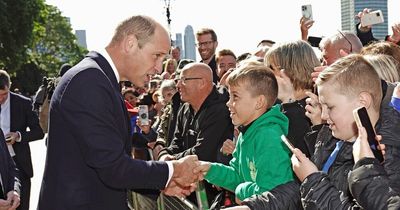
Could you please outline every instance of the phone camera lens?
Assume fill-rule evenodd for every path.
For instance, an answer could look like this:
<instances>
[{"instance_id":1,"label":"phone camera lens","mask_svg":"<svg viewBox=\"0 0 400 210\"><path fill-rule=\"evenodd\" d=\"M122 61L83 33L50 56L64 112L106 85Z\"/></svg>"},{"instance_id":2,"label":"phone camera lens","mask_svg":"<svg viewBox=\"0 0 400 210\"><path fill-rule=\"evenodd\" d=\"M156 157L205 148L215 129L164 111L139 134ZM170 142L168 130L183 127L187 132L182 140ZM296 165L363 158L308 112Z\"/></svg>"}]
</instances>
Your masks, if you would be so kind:
<instances>
[{"instance_id":1,"label":"phone camera lens","mask_svg":"<svg viewBox=\"0 0 400 210\"><path fill-rule=\"evenodd\" d=\"M379 18L380 14L381 13L376 13L376 17L377 15Z\"/></svg>"},{"instance_id":2,"label":"phone camera lens","mask_svg":"<svg viewBox=\"0 0 400 210\"><path fill-rule=\"evenodd\" d=\"M139 116L143 119L146 119L147 118L147 114L144 113Z\"/></svg>"}]
</instances>

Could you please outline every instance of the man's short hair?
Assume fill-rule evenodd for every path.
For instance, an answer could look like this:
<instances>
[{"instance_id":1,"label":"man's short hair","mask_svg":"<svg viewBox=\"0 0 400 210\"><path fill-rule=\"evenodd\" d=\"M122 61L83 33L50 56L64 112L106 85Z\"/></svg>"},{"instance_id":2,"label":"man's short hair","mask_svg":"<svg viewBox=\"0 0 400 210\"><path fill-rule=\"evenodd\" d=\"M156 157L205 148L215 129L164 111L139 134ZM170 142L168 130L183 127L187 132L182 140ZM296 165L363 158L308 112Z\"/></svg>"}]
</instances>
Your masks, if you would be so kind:
<instances>
[{"instance_id":1,"label":"man's short hair","mask_svg":"<svg viewBox=\"0 0 400 210\"><path fill-rule=\"evenodd\" d=\"M0 89L4 90L6 87L9 88L11 83L10 77L8 73L4 70L0 70Z\"/></svg>"},{"instance_id":2,"label":"man's short hair","mask_svg":"<svg viewBox=\"0 0 400 210\"><path fill-rule=\"evenodd\" d=\"M315 83L319 86L329 83L331 85L335 85L335 90L342 95L352 98L357 97L360 93L365 92L370 93L372 100L374 110L379 110L382 97L381 81L377 73L370 63L361 56L362 55L353 54L342 58L338 60L323 71L319 75Z\"/></svg>"},{"instance_id":3,"label":"man's short hair","mask_svg":"<svg viewBox=\"0 0 400 210\"><path fill-rule=\"evenodd\" d=\"M228 86L233 86L244 85L250 93L254 96L264 95L267 100L267 108L270 108L275 102L277 98L278 94L278 86L277 81L275 76L270 68L263 65L258 65L253 63L251 64L245 64L236 69L228 76L227 81Z\"/></svg>"},{"instance_id":4,"label":"man's short hair","mask_svg":"<svg viewBox=\"0 0 400 210\"><path fill-rule=\"evenodd\" d=\"M214 30L209 28L203 28L199 30L196 33L196 37L198 37L202 35L208 34L212 34L211 35L213 41L218 41L217 38L217 36Z\"/></svg>"},{"instance_id":5,"label":"man's short hair","mask_svg":"<svg viewBox=\"0 0 400 210\"><path fill-rule=\"evenodd\" d=\"M169 90L176 90L176 84L174 80L170 79L166 80L163 80L160 87L160 91Z\"/></svg>"},{"instance_id":6,"label":"man's short hair","mask_svg":"<svg viewBox=\"0 0 400 210\"><path fill-rule=\"evenodd\" d=\"M358 38L356 34L349 32L342 32L338 31L337 33L329 37L324 37L321 41L319 47L321 49L334 46L333 47L338 50L337 51L338 56L339 54L339 50L341 49L346 50L347 53L359 53L363 47L361 42L359 38Z\"/></svg>"},{"instance_id":7,"label":"man's short hair","mask_svg":"<svg viewBox=\"0 0 400 210\"><path fill-rule=\"evenodd\" d=\"M232 53L234 52L228 49L221 49L223 50L219 50L216 55L216 62L218 63L220 58L223 56L230 56L234 57L235 61L236 61L237 58L236 57L234 53Z\"/></svg>"},{"instance_id":8,"label":"man's short hair","mask_svg":"<svg viewBox=\"0 0 400 210\"><path fill-rule=\"evenodd\" d=\"M112 43L118 43L124 38L129 35L135 35L136 38L138 42L138 46L141 48L151 39L155 32L155 31L157 24L152 18L145 16L140 15L136 16L133 16L125 20L121 23L118 26L115 31L114 35L112 39Z\"/></svg>"}]
</instances>

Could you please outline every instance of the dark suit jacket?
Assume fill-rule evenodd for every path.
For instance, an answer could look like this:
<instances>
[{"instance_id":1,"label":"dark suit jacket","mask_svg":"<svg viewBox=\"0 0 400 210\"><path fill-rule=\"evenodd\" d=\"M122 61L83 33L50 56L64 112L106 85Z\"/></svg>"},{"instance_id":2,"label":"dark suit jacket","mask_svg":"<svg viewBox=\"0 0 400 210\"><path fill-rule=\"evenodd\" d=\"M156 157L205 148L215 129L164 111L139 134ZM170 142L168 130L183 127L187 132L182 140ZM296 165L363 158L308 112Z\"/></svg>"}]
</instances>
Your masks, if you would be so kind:
<instances>
[{"instance_id":1,"label":"dark suit jacket","mask_svg":"<svg viewBox=\"0 0 400 210\"><path fill-rule=\"evenodd\" d=\"M17 177L17 170L15 165L10 155L7 147L5 141L3 132L2 132L0 128L0 172L2 180L2 184L4 189L4 195L0 195L0 199L5 199L8 192L14 190L20 193L20 183Z\"/></svg>"},{"instance_id":2,"label":"dark suit jacket","mask_svg":"<svg viewBox=\"0 0 400 210\"><path fill-rule=\"evenodd\" d=\"M13 144L13 148L16 154L14 159L17 166L20 171L21 177L29 178L33 177L33 173L31 157L31 153L29 145L29 142L40 139L42 139L44 135L41 127L40 126L37 114L33 110L31 100L21 95L10 92L10 131L13 132L19 131L21 134L22 140ZM26 129L29 128L29 131Z\"/></svg>"},{"instance_id":3,"label":"dark suit jacket","mask_svg":"<svg viewBox=\"0 0 400 210\"><path fill-rule=\"evenodd\" d=\"M71 69L63 76L52 97L50 108L50 118L47 156L38 207L39 210L77 210L81 209L110 210L118 210L127 209L127 194L126 189L133 188L164 189L168 178L168 165L163 162L150 162L135 160L130 157L131 147L130 134L129 130L130 126L127 111L123 101L115 75L110 65L105 58L95 52L90 52L87 57Z\"/></svg>"}]
</instances>

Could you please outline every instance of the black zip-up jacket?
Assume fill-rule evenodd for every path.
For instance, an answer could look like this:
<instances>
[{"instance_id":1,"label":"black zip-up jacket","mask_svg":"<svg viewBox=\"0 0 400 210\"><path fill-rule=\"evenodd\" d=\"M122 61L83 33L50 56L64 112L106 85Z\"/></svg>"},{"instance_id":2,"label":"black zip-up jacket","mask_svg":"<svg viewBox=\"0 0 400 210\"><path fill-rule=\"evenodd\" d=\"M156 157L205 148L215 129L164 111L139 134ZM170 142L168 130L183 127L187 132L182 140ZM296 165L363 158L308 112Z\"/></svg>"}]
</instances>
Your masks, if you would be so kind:
<instances>
[{"instance_id":1,"label":"black zip-up jacket","mask_svg":"<svg viewBox=\"0 0 400 210\"><path fill-rule=\"evenodd\" d=\"M160 153L160 157L167 153L174 156L179 159L187 155L197 155L199 159L205 161L216 162L219 149L223 143L228 138L232 138L233 132L233 126L226 103L228 101L229 97L228 93L225 88L216 89L215 85L212 91L203 103L197 113L194 113L194 111L189 103L183 104L178 113L176 127L173 139L169 147L163 149Z\"/></svg>"}]
</instances>

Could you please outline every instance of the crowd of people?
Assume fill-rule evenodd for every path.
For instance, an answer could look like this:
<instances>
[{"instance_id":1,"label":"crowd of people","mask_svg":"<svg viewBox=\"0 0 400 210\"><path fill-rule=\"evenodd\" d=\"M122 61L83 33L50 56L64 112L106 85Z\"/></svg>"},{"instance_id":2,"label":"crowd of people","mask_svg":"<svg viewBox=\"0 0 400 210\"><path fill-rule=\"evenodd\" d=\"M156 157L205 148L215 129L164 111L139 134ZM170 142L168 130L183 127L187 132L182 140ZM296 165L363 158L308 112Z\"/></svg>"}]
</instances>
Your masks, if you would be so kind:
<instances>
[{"instance_id":1,"label":"crowd of people","mask_svg":"<svg viewBox=\"0 0 400 210\"><path fill-rule=\"evenodd\" d=\"M30 180L33 174L28 142L43 138L43 131L47 132L47 156L37 210L105 209L157 209L162 205L164 209L193 209L190 204L212 209L400 209L400 204L400 60L400 24L395 24L385 40L375 40L370 27L358 24L356 33L339 31L322 39L319 45L322 57L318 57L308 38L308 32L314 21L302 17L300 23L299 40L279 43L266 39L259 42L254 51L237 56L231 49L218 49L218 36L212 28L203 28L196 31L197 49L201 58L199 62L181 58L179 47L171 46L167 30L150 17L140 15L131 17L121 22L109 44L99 52L92 51L76 66L65 65L61 68L59 77L49 86L46 79L35 96L34 102L10 91L11 81L6 71L0 70L1 135L0 154L0 209L14 209L29 210ZM371 147L366 129L357 123L353 115L354 110L365 107L375 131L378 147ZM370 11L366 9L358 14L359 19ZM287 138L292 146L287 146L282 140ZM378 153L383 155L383 160L374 157Z\"/></svg>"}]
</instances>

